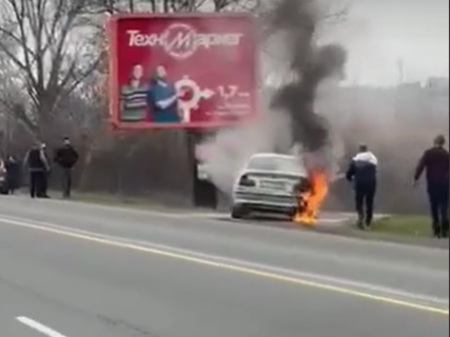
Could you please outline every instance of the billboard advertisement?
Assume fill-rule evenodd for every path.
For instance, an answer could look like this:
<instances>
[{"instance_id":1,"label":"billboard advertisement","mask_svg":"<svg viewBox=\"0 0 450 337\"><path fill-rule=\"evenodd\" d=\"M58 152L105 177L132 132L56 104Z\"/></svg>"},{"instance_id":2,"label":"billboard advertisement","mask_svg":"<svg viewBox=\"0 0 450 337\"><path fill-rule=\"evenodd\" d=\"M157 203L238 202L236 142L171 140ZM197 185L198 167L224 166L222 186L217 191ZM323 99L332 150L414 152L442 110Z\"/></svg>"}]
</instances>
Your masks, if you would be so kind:
<instances>
[{"instance_id":1,"label":"billboard advertisement","mask_svg":"<svg viewBox=\"0 0 450 337\"><path fill-rule=\"evenodd\" d=\"M248 15L231 13L217 14L172 14L168 15L134 14L113 16L109 18L110 58L109 82L110 86L110 112L111 122L114 127L120 129L189 128L213 128L236 123L241 120L252 117L256 113L257 65L257 42L252 18Z\"/></svg>"}]
</instances>

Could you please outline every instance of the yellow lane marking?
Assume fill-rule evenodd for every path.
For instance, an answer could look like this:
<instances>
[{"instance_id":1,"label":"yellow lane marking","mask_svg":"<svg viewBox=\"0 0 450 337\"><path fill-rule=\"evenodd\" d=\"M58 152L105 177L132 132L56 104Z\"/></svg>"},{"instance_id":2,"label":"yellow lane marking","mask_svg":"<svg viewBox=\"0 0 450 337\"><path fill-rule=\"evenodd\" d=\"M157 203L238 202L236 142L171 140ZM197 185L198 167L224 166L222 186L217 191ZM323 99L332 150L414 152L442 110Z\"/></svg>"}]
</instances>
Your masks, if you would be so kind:
<instances>
[{"instance_id":1,"label":"yellow lane marking","mask_svg":"<svg viewBox=\"0 0 450 337\"><path fill-rule=\"evenodd\" d=\"M200 258L173 252L165 250L146 247L135 244L117 241L110 239L97 237L86 234L81 234L66 230L53 228L25 222L0 218L0 222L21 227L42 231L58 235L106 245L119 248L123 248L150 254L181 260L208 266L246 274L268 279L299 285L346 295L361 298L392 305L449 316L449 309L445 309L441 308L380 295L376 295L344 287L331 285L327 284L284 275L236 265L229 263L218 262L204 258Z\"/></svg>"}]
</instances>

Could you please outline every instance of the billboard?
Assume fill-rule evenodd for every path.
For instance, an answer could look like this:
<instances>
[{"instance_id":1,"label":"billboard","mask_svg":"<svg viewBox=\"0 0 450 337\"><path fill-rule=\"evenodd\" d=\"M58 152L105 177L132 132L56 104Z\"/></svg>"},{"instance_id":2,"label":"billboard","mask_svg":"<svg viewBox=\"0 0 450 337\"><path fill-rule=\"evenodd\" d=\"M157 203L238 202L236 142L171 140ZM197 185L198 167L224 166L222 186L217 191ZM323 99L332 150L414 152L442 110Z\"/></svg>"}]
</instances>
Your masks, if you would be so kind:
<instances>
[{"instance_id":1,"label":"billboard","mask_svg":"<svg viewBox=\"0 0 450 337\"><path fill-rule=\"evenodd\" d=\"M113 127L120 129L187 128L213 128L231 124L255 115L257 99L257 42L253 21L250 15L233 13L215 14L172 14L168 15L136 14L110 16L108 24L110 43L110 72L109 76L110 92L110 116Z\"/></svg>"}]
</instances>

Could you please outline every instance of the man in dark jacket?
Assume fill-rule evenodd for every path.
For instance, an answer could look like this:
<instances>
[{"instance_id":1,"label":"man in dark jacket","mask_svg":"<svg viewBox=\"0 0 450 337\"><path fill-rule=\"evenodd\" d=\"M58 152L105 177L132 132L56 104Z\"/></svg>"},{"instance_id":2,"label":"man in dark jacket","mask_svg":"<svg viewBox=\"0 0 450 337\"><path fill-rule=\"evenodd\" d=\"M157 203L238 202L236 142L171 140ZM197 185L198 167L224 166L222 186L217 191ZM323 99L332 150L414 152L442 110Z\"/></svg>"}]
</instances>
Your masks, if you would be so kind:
<instances>
[{"instance_id":1,"label":"man in dark jacket","mask_svg":"<svg viewBox=\"0 0 450 337\"><path fill-rule=\"evenodd\" d=\"M442 134L435 138L433 147L425 151L418 163L415 173L413 185L416 185L424 171L426 172L427 189L432 220L433 233L435 237L448 237L449 225L449 152L445 148L446 139Z\"/></svg>"},{"instance_id":2,"label":"man in dark jacket","mask_svg":"<svg viewBox=\"0 0 450 337\"><path fill-rule=\"evenodd\" d=\"M0 194L4 195L8 194L7 177L6 178L7 173L6 171L4 162L0 156Z\"/></svg>"},{"instance_id":3,"label":"man in dark jacket","mask_svg":"<svg viewBox=\"0 0 450 337\"><path fill-rule=\"evenodd\" d=\"M29 184L30 196L33 198L37 197L41 198L44 197L44 192L46 175L49 169L49 164L43 152L42 143L37 143L27 152L25 159L25 163L28 168L29 176Z\"/></svg>"},{"instance_id":4,"label":"man in dark jacket","mask_svg":"<svg viewBox=\"0 0 450 337\"><path fill-rule=\"evenodd\" d=\"M373 219L374 203L377 185L377 172L378 160L374 154L368 150L367 145L361 144L359 148L359 152L352 160L347 171L346 176L348 181L353 182L355 191L355 204L358 217L358 227L361 229L370 228Z\"/></svg>"},{"instance_id":5,"label":"man in dark jacket","mask_svg":"<svg viewBox=\"0 0 450 337\"><path fill-rule=\"evenodd\" d=\"M54 160L62 169L62 180L63 198L69 198L71 193L72 181L72 170L78 160L79 156L77 152L71 144L70 139L67 137L65 137L62 146L56 150Z\"/></svg>"},{"instance_id":6,"label":"man in dark jacket","mask_svg":"<svg viewBox=\"0 0 450 337\"><path fill-rule=\"evenodd\" d=\"M6 175L6 181L8 192L8 194L14 194L14 192L18 189L19 185L20 177L20 165L19 163L14 156L10 155L6 161L5 163Z\"/></svg>"},{"instance_id":7,"label":"man in dark jacket","mask_svg":"<svg viewBox=\"0 0 450 337\"><path fill-rule=\"evenodd\" d=\"M50 198L48 194L48 189L49 181L51 173L51 170L49 157L47 153L47 147L45 143L42 143L41 145L42 157L43 155L47 164L47 168L44 175L43 176L42 185L42 189L40 197L45 198Z\"/></svg>"}]
</instances>

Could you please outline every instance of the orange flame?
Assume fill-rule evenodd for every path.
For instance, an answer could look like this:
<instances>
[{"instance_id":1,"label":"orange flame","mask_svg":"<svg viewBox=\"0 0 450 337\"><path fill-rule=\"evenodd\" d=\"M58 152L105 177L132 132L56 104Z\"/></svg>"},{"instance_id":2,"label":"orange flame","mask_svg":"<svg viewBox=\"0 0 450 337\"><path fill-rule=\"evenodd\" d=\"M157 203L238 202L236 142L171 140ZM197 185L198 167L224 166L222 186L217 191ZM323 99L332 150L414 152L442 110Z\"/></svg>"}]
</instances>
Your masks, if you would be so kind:
<instances>
[{"instance_id":1,"label":"orange flame","mask_svg":"<svg viewBox=\"0 0 450 337\"><path fill-rule=\"evenodd\" d=\"M295 215L293 221L300 224L307 225L312 225L316 223L319 211L322 204L328 192L328 181L327 176L325 173L318 171L312 171L309 176L310 189L306 192L302 192L297 195L298 207L297 213Z\"/></svg>"}]
</instances>

